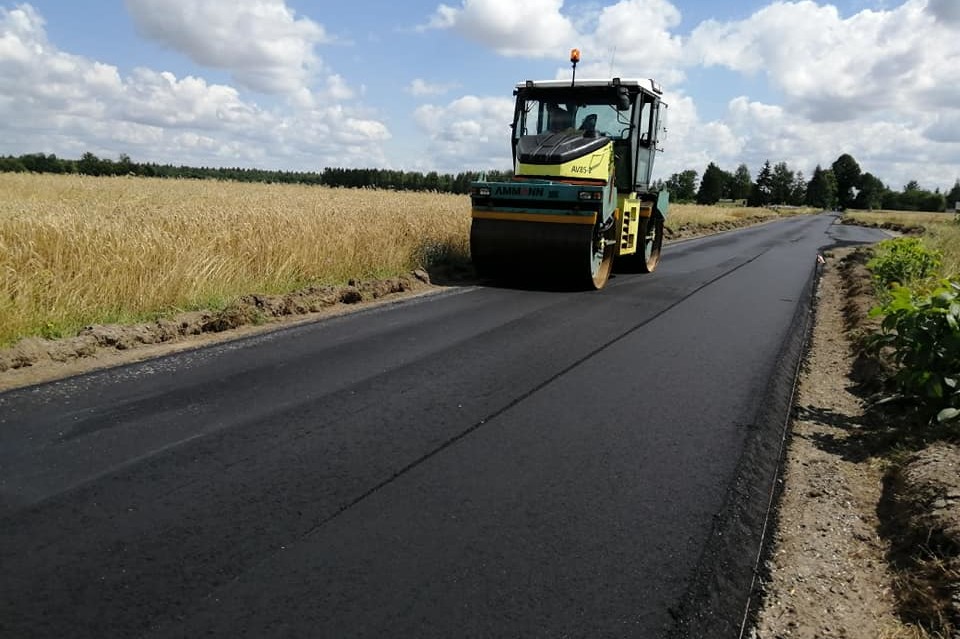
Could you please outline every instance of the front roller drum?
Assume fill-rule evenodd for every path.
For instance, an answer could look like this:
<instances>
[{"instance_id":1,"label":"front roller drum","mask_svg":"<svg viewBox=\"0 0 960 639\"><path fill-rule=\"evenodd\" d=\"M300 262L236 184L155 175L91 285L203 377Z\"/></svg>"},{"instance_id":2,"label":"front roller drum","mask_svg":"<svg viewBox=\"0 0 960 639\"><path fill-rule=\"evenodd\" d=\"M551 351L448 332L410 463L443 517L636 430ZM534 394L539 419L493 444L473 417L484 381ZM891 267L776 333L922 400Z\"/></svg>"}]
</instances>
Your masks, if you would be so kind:
<instances>
[{"instance_id":1,"label":"front roller drum","mask_svg":"<svg viewBox=\"0 0 960 639\"><path fill-rule=\"evenodd\" d=\"M604 286L610 274L615 246L609 230L602 232L598 226L502 220L474 219L471 226L471 254L476 271L480 277L507 282L547 282L576 288L599 289Z\"/></svg>"}]
</instances>

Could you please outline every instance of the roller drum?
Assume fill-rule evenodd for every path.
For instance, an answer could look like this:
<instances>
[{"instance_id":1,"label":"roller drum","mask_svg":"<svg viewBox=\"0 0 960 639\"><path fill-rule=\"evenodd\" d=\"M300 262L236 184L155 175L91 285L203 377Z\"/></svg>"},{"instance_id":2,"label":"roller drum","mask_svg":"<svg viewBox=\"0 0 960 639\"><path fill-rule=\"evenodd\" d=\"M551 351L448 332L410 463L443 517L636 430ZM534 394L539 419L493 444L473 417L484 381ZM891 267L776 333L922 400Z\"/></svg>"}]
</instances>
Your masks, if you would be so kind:
<instances>
[{"instance_id":1,"label":"roller drum","mask_svg":"<svg viewBox=\"0 0 960 639\"><path fill-rule=\"evenodd\" d=\"M605 282L612 254L599 259L594 254L594 227L589 225L500 220L474 219L471 226L471 254L476 271L481 277L504 281L545 281L573 287L601 288Z\"/></svg>"}]
</instances>

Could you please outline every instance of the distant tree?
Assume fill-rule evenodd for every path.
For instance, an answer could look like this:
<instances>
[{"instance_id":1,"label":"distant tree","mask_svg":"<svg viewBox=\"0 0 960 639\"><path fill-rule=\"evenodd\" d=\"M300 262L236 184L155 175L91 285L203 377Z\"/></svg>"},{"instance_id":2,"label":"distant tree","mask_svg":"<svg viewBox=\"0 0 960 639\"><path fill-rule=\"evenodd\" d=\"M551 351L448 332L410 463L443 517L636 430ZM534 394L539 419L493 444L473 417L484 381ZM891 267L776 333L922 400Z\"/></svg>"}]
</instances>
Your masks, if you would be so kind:
<instances>
[{"instance_id":1,"label":"distant tree","mask_svg":"<svg viewBox=\"0 0 960 639\"><path fill-rule=\"evenodd\" d=\"M98 176L102 174L102 162L96 155L91 152L85 152L77 164L78 171L82 174L92 176Z\"/></svg>"},{"instance_id":2,"label":"distant tree","mask_svg":"<svg viewBox=\"0 0 960 639\"><path fill-rule=\"evenodd\" d=\"M937 190L932 192L921 188L917 180L911 180L904 187L903 191L898 193L890 190L883 191L882 204L883 209L896 210L940 212L945 210L947 203L946 197Z\"/></svg>"},{"instance_id":3,"label":"distant tree","mask_svg":"<svg viewBox=\"0 0 960 639\"><path fill-rule=\"evenodd\" d=\"M712 162L710 162L704 172L696 198L697 204L715 204L723 197L725 188L730 177L728 174Z\"/></svg>"},{"instance_id":4,"label":"distant tree","mask_svg":"<svg viewBox=\"0 0 960 639\"><path fill-rule=\"evenodd\" d=\"M21 160L12 156L7 156L0 159L0 172L27 172L28 170Z\"/></svg>"},{"instance_id":5,"label":"distant tree","mask_svg":"<svg viewBox=\"0 0 960 639\"><path fill-rule=\"evenodd\" d=\"M751 194L748 202L750 206L766 206L770 205L772 201L773 183L773 171L768 159L759 172L756 181L751 190Z\"/></svg>"},{"instance_id":6,"label":"distant tree","mask_svg":"<svg viewBox=\"0 0 960 639\"><path fill-rule=\"evenodd\" d=\"M823 170L820 165L817 165L811 178L807 185L805 197L805 204L825 210L832 210L836 207L837 191L837 187L835 177L831 169Z\"/></svg>"},{"instance_id":7,"label":"distant tree","mask_svg":"<svg viewBox=\"0 0 960 639\"><path fill-rule=\"evenodd\" d=\"M665 183L665 186L670 193L671 200L678 202L691 202L695 200L697 193L697 180L698 174L696 170L689 169L682 172L672 174Z\"/></svg>"},{"instance_id":8,"label":"distant tree","mask_svg":"<svg viewBox=\"0 0 960 639\"><path fill-rule=\"evenodd\" d=\"M853 205L856 195L854 192L859 186L862 174L860 166L852 156L848 154L843 154L833 163L832 168L837 184L837 197L839 206L843 209L847 208Z\"/></svg>"},{"instance_id":9,"label":"distant tree","mask_svg":"<svg viewBox=\"0 0 960 639\"><path fill-rule=\"evenodd\" d=\"M749 198L752 185L752 178L749 169L746 164L741 163L737 168L732 178L730 185L730 190L729 195L731 199L738 200L746 200Z\"/></svg>"},{"instance_id":10,"label":"distant tree","mask_svg":"<svg viewBox=\"0 0 960 639\"><path fill-rule=\"evenodd\" d=\"M946 207L951 210L955 209L957 203L960 203L960 179L957 179L953 187L946 195Z\"/></svg>"},{"instance_id":11,"label":"distant tree","mask_svg":"<svg viewBox=\"0 0 960 639\"><path fill-rule=\"evenodd\" d=\"M770 203L775 204L788 204L791 200L794 178L794 173L789 168L786 162L780 162L774 166L771 179L771 198Z\"/></svg>"},{"instance_id":12,"label":"distant tree","mask_svg":"<svg viewBox=\"0 0 960 639\"><path fill-rule=\"evenodd\" d=\"M789 204L796 206L800 206L804 204L806 193L806 182L802 171L798 170L794 175L794 180L791 189Z\"/></svg>"},{"instance_id":13,"label":"distant tree","mask_svg":"<svg viewBox=\"0 0 960 639\"><path fill-rule=\"evenodd\" d=\"M859 185L859 191L852 205L857 209L872 210L880 208L882 204L883 196L886 186L877 178L867 171L861 177Z\"/></svg>"},{"instance_id":14,"label":"distant tree","mask_svg":"<svg viewBox=\"0 0 960 639\"><path fill-rule=\"evenodd\" d=\"M32 153L23 155L19 158L20 162L27 171L39 173L62 173L67 172L66 163L53 154L46 155L42 153Z\"/></svg>"}]
</instances>

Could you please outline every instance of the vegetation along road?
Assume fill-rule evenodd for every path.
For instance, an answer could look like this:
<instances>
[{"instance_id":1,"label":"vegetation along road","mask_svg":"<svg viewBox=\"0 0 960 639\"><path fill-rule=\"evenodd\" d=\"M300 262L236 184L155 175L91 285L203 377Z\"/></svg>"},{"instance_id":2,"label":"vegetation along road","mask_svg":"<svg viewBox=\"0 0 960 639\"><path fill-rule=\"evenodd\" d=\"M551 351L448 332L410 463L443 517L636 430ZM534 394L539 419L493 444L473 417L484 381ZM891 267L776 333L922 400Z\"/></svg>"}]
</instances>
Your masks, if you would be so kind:
<instances>
[{"instance_id":1,"label":"vegetation along road","mask_svg":"<svg viewBox=\"0 0 960 639\"><path fill-rule=\"evenodd\" d=\"M0 394L0 635L14 637L250 636L417 637L546 636L737 637L748 605L808 319L818 252L829 245L881 239L882 232L836 225L834 214L794 217L738 231L671 244L655 275L618 274L599 293L466 287L123 367Z\"/></svg>"}]
</instances>

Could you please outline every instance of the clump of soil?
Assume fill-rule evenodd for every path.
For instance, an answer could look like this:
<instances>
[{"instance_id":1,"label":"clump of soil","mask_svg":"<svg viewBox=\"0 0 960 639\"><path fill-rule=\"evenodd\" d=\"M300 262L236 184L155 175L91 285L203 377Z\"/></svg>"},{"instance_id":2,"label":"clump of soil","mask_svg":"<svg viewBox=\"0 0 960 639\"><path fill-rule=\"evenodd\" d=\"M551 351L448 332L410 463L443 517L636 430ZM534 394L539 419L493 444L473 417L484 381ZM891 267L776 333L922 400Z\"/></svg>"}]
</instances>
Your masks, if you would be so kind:
<instances>
[{"instance_id":1,"label":"clump of soil","mask_svg":"<svg viewBox=\"0 0 960 639\"><path fill-rule=\"evenodd\" d=\"M0 388L32 383L64 374L74 374L84 368L76 365L78 361L98 359L100 365L112 365L120 362L115 358L105 357L110 352L126 352L150 346L178 343L200 336L222 333L243 327L258 326L285 319L304 318L323 312L335 312L337 308L371 302L397 295L420 291L430 287L430 276L426 271L418 269L408 275L385 279L359 281L354 279L344 286L314 286L283 295L245 295L219 311L197 311L182 313L173 317L132 325L113 324L87 326L74 337L52 340L33 337L23 339L13 346L0 351ZM26 376L22 370L30 368L32 373Z\"/></svg>"}]
</instances>

